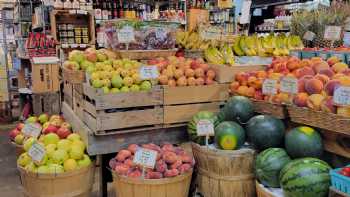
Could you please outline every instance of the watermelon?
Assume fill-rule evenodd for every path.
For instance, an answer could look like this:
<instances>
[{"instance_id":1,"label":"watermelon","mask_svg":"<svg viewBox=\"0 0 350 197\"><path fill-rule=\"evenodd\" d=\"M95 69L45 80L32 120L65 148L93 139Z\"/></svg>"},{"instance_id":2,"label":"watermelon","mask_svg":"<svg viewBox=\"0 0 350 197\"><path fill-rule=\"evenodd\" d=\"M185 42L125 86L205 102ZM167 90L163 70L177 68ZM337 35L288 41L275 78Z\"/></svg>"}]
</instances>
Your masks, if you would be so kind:
<instances>
[{"instance_id":1,"label":"watermelon","mask_svg":"<svg viewBox=\"0 0 350 197\"><path fill-rule=\"evenodd\" d=\"M243 128L237 123L232 121L225 121L216 126L215 129L215 141L217 145L220 149L227 150L232 150L240 148L244 143L245 141L245 132Z\"/></svg>"},{"instance_id":2,"label":"watermelon","mask_svg":"<svg viewBox=\"0 0 350 197\"><path fill-rule=\"evenodd\" d=\"M268 115L257 115L250 119L246 125L246 130L249 141L255 145L258 149L263 150L274 147L281 147L284 138L285 128L284 124L281 120Z\"/></svg>"},{"instance_id":3,"label":"watermelon","mask_svg":"<svg viewBox=\"0 0 350 197\"><path fill-rule=\"evenodd\" d=\"M303 158L294 160L286 165L280 172L280 176L279 177L281 186L283 190L286 197L325 197L328 195L328 191L330 184L330 177L329 172L331 168L327 163L323 161L316 158Z\"/></svg>"},{"instance_id":4,"label":"watermelon","mask_svg":"<svg viewBox=\"0 0 350 197\"><path fill-rule=\"evenodd\" d=\"M205 137L201 136L197 136L197 124L199 120L210 120L214 125L214 129L218 124L219 123L217 117L213 112L206 111L202 111L193 116L191 121L188 124L187 130L191 141L203 145L205 144ZM209 138L209 143L211 143L213 142L213 138Z\"/></svg>"},{"instance_id":5,"label":"watermelon","mask_svg":"<svg viewBox=\"0 0 350 197\"><path fill-rule=\"evenodd\" d=\"M268 187L272 187L276 188L280 187L279 179L279 175L280 171L285 165L291 161L290 157L288 155L284 149L280 148L270 148L265 150L259 154L258 155L255 162L255 170L256 176L260 183Z\"/></svg>"},{"instance_id":6,"label":"watermelon","mask_svg":"<svg viewBox=\"0 0 350 197\"><path fill-rule=\"evenodd\" d=\"M322 156L323 152L323 148L322 139L320 135L317 131L310 127L304 126L300 126L302 127L297 127L288 132L285 137L285 144L286 150L291 157L294 158L311 157L315 157L319 158Z\"/></svg>"},{"instance_id":7,"label":"watermelon","mask_svg":"<svg viewBox=\"0 0 350 197\"><path fill-rule=\"evenodd\" d=\"M246 123L254 114L254 108L252 103L247 97L241 96L234 96L230 98L229 98L227 102L223 108L220 111L218 115L220 121L235 121L239 123Z\"/></svg>"}]
</instances>

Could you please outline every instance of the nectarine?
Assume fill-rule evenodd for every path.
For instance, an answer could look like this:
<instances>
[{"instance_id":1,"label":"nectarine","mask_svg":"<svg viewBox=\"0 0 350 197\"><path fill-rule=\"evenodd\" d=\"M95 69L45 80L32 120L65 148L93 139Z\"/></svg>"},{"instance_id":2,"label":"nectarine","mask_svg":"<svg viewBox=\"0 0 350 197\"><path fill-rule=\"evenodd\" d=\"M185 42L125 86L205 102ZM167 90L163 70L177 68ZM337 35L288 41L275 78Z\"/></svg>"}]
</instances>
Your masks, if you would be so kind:
<instances>
[{"instance_id":1,"label":"nectarine","mask_svg":"<svg viewBox=\"0 0 350 197\"><path fill-rule=\"evenodd\" d=\"M307 93L311 95L312 94L320 94L323 89L324 85L323 85L322 81L319 80L315 78L309 80L307 80L305 84L305 89Z\"/></svg>"}]
</instances>

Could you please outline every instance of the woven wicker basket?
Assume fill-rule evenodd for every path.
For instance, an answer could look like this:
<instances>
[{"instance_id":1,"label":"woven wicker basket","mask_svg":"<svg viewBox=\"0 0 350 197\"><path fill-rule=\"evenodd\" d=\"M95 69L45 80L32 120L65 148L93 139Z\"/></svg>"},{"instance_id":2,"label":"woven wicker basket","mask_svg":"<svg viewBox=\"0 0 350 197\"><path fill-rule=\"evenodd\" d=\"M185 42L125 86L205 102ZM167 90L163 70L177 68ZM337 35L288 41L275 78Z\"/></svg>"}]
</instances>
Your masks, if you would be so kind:
<instances>
[{"instance_id":1,"label":"woven wicker basket","mask_svg":"<svg viewBox=\"0 0 350 197\"><path fill-rule=\"evenodd\" d=\"M335 114L325 112L317 111L308 108L304 108L293 106L287 106L288 112L290 117L293 122L304 124L315 127L328 130L346 134L349 135L350 133L350 118L343 117Z\"/></svg>"},{"instance_id":2,"label":"woven wicker basket","mask_svg":"<svg viewBox=\"0 0 350 197\"><path fill-rule=\"evenodd\" d=\"M124 58L136 60L145 60L152 59L160 57L167 57L176 55L177 49L172 49L170 50L116 50L117 54L120 58Z\"/></svg>"},{"instance_id":3,"label":"woven wicker basket","mask_svg":"<svg viewBox=\"0 0 350 197\"><path fill-rule=\"evenodd\" d=\"M279 119L284 119L288 117L287 111L285 107L285 105L279 104L275 104L265 101L263 101L251 99L253 102L254 108L257 113L265 114L273 116Z\"/></svg>"},{"instance_id":4,"label":"woven wicker basket","mask_svg":"<svg viewBox=\"0 0 350 197\"><path fill-rule=\"evenodd\" d=\"M275 195L271 192L267 191L269 190L264 189L264 186L260 184L256 181L256 189L257 197L275 197Z\"/></svg>"}]
</instances>

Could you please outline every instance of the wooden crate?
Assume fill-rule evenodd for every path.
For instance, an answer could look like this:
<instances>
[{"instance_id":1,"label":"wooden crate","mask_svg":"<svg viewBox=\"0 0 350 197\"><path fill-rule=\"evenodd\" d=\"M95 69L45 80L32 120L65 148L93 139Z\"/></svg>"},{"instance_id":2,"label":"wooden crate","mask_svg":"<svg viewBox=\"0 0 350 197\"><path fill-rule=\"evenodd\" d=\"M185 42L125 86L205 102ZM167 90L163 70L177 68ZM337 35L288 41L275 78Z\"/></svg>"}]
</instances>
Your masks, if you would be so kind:
<instances>
[{"instance_id":1,"label":"wooden crate","mask_svg":"<svg viewBox=\"0 0 350 197\"><path fill-rule=\"evenodd\" d=\"M80 84L85 82L85 71L81 70L72 70L65 68L61 69L63 70L63 76L64 80L66 80L73 84Z\"/></svg>"},{"instance_id":2,"label":"wooden crate","mask_svg":"<svg viewBox=\"0 0 350 197\"><path fill-rule=\"evenodd\" d=\"M350 136L331 131L325 130L323 130L321 131L322 135L324 148L325 150L334 154L342 156L348 158L350 158L350 146L349 144L350 140Z\"/></svg>"},{"instance_id":3,"label":"wooden crate","mask_svg":"<svg viewBox=\"0 0 350 197\"><path fill-rule=\"evenodd\" d=\"M73 109L73 83L72 85L69 81L65 80L63 82L63 98L66 103Z\"/></svg>"},{"instance_id":4,"label":"wooden crate","mask_svg":"<svg viewBox=\"0 0 350 197\"><path fill-rule=\"evenodd\" d=\"M215 80L219 82L220 83L228 83L234 81L234 78L237 73L241 72L256 71L261 70L265 70L267 66L263 65L236 65L232 66L224 65L210 65L211 68L216 71L216 76Z\"/></svg>"},{"instance_id":5,"label":"wooden crate","mask_svg":"<svg viewBox=\"0 0 350 197\"><path fill-rule=\"evenodd\" d=\"M251 99L251 100L253 103L255 112L262 114L274 116L276 118L280 119L284 119L288 117L288 113L286 108L285 105L280 104L276 104L272 103L262 100L257 100Z\"/></svg>"},{"instance_id":6,"label":"wooden crate","mask_svg":"<svg viewBox=\"0 0 350 197\"><path fill-rule=\"evenodd\" d=\"M163 121L163 110L162 106L163 102L163 90L159 87L155 87L151 90L147 92L135 92L111 94L105 94L99 89L94 89L88 84L83 84L84 101L83 106L83 120L92 131L97 135L103 135L107 134L131 132L150 129L159 128Z\"/></svg>"},{"instance_id":7,"label":"wooden crate","mask_svg":"<svg viewBox=\"0 0 350 197\"><path fill-rule=\"evenodd\" d=\"M84 105L84 99L83 95L79 93L79 92L74 89L73 90L73 98L72 102L73 108L72 108L75 113L81 120L83 119Z\"/></svg>"},{"instance_id":8,"label":"wooden crate","mask_svg":"<svg viewBox=\"0 0 350 197\"><path fill-rule=\"evenodd\" d=\"M55 92L59 91L60 86L59 77L59 65L55 64L33 64L32 67L32 88L31 88L33 93L38 93Z\"/></svg>"},{"instance_id":9,"label":"wooden crate","mask_svg":"<svg viewBox=\"0 0 350 197\"><path fill-rule=\"evenodd\" d=\"M192 116L201 111L207 110L205 111L219 112L220 108L229 97L228 88L229 84L215 84L217 85L201 86L170 87L166 86L163 87L164 93L164 121L165 127L173 126L172 124L186 123L191 120Z\"/></svg>"},{"instance_id":10,"label":"wooden crate","mask_svg":"<svg viewBox=\"0 0 350 197\"><path fill-rule=\"evenodd\" d=\"M33 112L35 115L39 115L43 113L48 113L49 115L58 114L60 113L61 101L60 96L60 92L57 92L53 93L48 93L32 94L32 98L33 102L32 101L33 107Z\"/></svg>"}]
</instances>

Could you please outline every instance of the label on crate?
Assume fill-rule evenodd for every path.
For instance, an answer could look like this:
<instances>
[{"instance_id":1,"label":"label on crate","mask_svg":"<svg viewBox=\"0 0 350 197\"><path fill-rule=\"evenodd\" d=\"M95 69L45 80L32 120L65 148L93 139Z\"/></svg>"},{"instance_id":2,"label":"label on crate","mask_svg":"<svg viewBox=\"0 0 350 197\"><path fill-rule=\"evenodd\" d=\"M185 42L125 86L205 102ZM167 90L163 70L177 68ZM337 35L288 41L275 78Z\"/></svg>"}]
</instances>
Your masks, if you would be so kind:
<instances>
[{"instance_id":1,"label":"label on crate","mask_svg":"<svg viewBox=\"0 0 350 197\"><path fill-rule=\"evenodd\" d=\"M214 136L215 132L214 134L214 126L212 122L209 120L203 119L198 121L196 127L197 131L197 135L200 136Z\"/></svg>"},{"instance_id":2,"label":"label on crate","mask_svg":"<svg viewBox=\"0 0 350 197\"><path fill-rule=\"evenodd\" d=\"M140 77L142 80L153 79L157 79L159 75L158 67L156 66L142 66L139 71Z\"/></svg>"},{"instance_id":3,"label":"label on crate","mask_svg":"<svg viewBox=\"0 0 350 197\"><path fill-rule=\"evenodd\" d=\"M341 86L335 90L334 93L333 100L334 104L342 106L349 106L350 104L350 87Z\"/></svg>"},{"instance_id":4,"label":"label on crate","mask_svg":"<svg viewBox=\"0 0 350 197\"><path fill-rule=\"evenodd\" d=\"M294 50L290 51L290 56L294 57L298 57L299 59L299 51L295 51Z\"/></svg>"},{"instance_id":5,"label":"label on crate","mask_svg":"<svg viewBox=\"0 0 350 197\"><path fill-rule=\"evenodd\" d=\"M26 136L37 138L38 138L42 130L42 128L40 124L36 123L26 123L23 128L22 131L22 133Z\"/></svg>"},{"instance_id":6,"label":"label on crate","mask_svg":"<svg viewBox=\"0 0 350 197\"><path fill-rule=\"evenodd\" d=\"M296 78L292 77L286 77L282 78L282 79L280 83L281 83L281 91L287 93L294 94L298 93L298 80Z\"/></svg>"},{"instance_id":7,"label":"label on crate","mask_svg":"<svg viewBox=\"0 0 350 197\"><path fill-rule=\"evenodd\" d=\"M313 41L316 35L314 32L310 31L306 31L303 37L304 40Z\"/></svg>"},{"instance_id":8,"label":"label on crate","mask_svg":"<svg viewBox=\"0 0 350 197\"><path fill-rule=\"evenodd\" d=\"M134 42L135 40L134 28L130 26L124 26L124 27L118 30L117 34L118 38L118 42L121 43L127 43Z\"/></svg>"},{"instance_id":9,"label":"label on crate","mask_svg":"<svg viewBox=\"0 0 350 197\"><path fill-rule=\"evenodd\" d=\"M329 40L335 41L340 39L341 35L341 30L342 30L341 26L326 26L324 35L324 39Z\"/></svg>"},{"instance_id":10,"label":"label on crate","mask_svg":"<svg viewBox=\"0 0 350 197\"><path fill-rule=\"evenodd\" d=\"M262 86L262 91L264 95L272 95L277 94L277 81L272 79L265 79Z\"/></svg>"},{"instance_id":11,"label":"label on crate","mask_svg":"<svg viewBox=\"0 0 350 197\"><path fill-rule=\"evenodd\" d=\"M37 143L34 143L31 147L28 152L28 154L32 159L32 160L37 162L41 162L45 155L46 154L45 147Z\"/></svg>"},{"instance_id":12,"label":"label on crate","mask_svg":"<svg viewBox=\"0 0 350 197\"><path fill-rule=\"evenodd\" d=\"M135 164L140 165L144 167L153 169L155 165L158 152L153 150L142 148L138 148L135 154L133 161Z\"/></svg>"}]
</instances>

